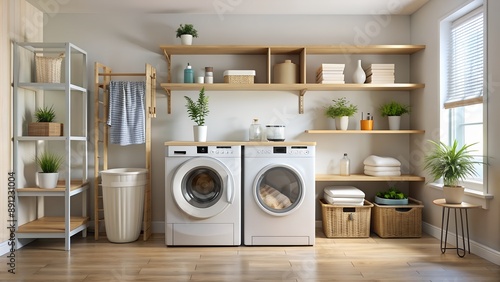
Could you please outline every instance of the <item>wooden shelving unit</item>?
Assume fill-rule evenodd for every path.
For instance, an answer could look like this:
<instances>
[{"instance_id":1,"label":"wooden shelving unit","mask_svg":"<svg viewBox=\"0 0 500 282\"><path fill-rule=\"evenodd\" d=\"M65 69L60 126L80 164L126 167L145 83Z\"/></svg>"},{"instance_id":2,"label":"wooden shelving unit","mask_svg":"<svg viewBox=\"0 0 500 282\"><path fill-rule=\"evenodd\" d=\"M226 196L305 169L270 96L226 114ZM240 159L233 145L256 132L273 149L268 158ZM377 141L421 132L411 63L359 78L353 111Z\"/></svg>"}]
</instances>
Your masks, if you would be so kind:
<instances>
[{"instance_id":1,"label":"wooden shelving unit","mask_svg":"<svg viewBox=\"0 0 500 282\"><path fill-rule=\"evenodd\" d=\"M305 133L314 134L422 134L426 132L423 130L305 130Z\"/></svg>"},{"instance_id":2,"label":"wooden shelving unit","mask_svg":"<svg viewBox=\"0 0 500 282\"><path fill-rule=\"evenodd\" d=\"M304 95L309 91L406 91L413 90L425 87L425 85L420 83L369 84L324 84L306 83L306 77L307 55L348 54L373 54L396 55L409 55L425 49L425 45L368 45L364 46L346 45L324 45L302 46L274 46L252 45L162 45L160 47L166 58L168 67L167 82L159 84L167 93L167 110L170 115L171 111L171 95L172 91L199 91L201 85L207 90L222 91L298 91L299 103L299 113L304 113ZM266 83L248 84L229 84L223 83L205 84L194 84L172 83L171 78L171 64L173 55L267 55L267 76ZM271 83L271 57L274 55L284 55L282 54L295 55L300 55L300 83L294 84L275 84Z\"/></svg>"}]
</instances>

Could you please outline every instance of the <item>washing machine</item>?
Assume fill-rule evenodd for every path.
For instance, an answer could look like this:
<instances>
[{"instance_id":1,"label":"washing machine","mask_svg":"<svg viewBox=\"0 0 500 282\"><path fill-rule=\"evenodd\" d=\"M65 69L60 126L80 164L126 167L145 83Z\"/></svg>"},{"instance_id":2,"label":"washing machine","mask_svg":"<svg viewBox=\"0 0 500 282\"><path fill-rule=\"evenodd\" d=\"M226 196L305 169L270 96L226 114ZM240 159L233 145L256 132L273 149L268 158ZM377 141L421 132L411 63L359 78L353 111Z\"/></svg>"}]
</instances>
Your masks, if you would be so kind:
<instances>
[{"instance_id":1,"label":"washing machine","mask_svg":"<svg viewBox=\"0 0 500 282\"><path fill-rule=\"evenodd\" d=\"M244 161L243 209L243 229L245 245L314 245L315 237L315 142L299 142L295 143L283 142L270 142L269 144L245 145L243 156Z\"/></svg>"},{"instance_id":2,"label":"washing machine","mask_svg":"<svg viewBox=\"0 0 500 282\"><path fill-rule=\"evenodd\" d=\"M165 238L167 246L186 246L241 245L241 189L242 173L241 169L242 159L241 145L231 145L225 144L221 145L193 142L189 145L172 145L184 143L167 142L165 155Z\"/></svg>"}]
</instances>

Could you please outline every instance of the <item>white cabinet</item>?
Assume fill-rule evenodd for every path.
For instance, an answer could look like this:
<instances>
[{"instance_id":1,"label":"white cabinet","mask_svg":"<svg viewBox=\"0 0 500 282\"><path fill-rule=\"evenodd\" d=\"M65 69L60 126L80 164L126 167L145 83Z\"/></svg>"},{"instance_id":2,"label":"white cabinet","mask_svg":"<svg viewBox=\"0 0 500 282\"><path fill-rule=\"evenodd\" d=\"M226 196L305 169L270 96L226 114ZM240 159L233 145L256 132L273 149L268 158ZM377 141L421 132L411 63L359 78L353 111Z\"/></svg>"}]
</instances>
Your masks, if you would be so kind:
<instances>
[{"instance_id":1,"label":"white cabinet","mask_svg":"<svg viewBox=\"0 0 500 282\"><path fill-rule=\"evenodd\" d=\"M13 167L16 178L16 239L31 238L65 238L65 250L70 250L70 238L81 231L85 237L87 230L87 195L89 186L88 177L87 109L88 105L87 78L87 52L70 43L14 43L13 83ZM64 161L59 173L58 187L51 189L43 189L36 186L35 174L38 169L34 161L35 157L45 150L64 156ZM28 124L34 121L34 111L41 107L54 107L56 114L56 121L64 124L62 136L28 136ZM63 56L60 81L48 83L36 81L35 56L49 57ZM61 199L52 199L57 196Z\"/></svg>"}]
</instances>

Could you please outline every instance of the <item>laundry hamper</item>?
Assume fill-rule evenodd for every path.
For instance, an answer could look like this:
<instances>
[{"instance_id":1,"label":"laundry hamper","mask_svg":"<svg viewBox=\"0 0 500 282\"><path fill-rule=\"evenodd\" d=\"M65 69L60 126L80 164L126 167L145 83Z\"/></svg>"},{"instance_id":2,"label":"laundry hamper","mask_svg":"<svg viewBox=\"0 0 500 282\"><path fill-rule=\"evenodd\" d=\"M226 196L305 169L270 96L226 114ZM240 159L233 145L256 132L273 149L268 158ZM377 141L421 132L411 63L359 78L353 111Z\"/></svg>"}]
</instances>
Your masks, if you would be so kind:
<instances>
[{"instance_id":1,"label":"laundry hamper","mask_svg":"<svg viewBox=\"0 0 500 282\"><path fill-rule=\"evenodd\" d=\"M103 202L105 227L108 240L114 243L125 243L135 241L139 238L142 225L145 187L147 183L148 170L140 168L118 168L101 171L102 180Z\"/></svg>"},{"instance_id":2,"label":"laundry hamper","mask_svg":"<svg viewBox=\"0 0 500 282\"><path fill-rule=\"evenodd\" d=\"M62 56L56 57L46 57L37 55L35 58L36 82L41 83L60 83L61 79L61 67L63 58Z\"/></svg>"}]
</instances>

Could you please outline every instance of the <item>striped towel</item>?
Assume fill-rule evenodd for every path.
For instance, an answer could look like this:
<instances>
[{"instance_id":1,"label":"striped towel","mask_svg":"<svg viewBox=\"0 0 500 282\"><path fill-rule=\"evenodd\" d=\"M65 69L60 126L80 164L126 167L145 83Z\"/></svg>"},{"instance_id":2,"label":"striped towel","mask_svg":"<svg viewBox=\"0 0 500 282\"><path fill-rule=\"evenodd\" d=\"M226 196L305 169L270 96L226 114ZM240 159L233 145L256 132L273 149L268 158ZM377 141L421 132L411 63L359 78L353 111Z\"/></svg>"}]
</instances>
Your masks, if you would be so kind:
<instances>
[{"instance_id":1,"label":"striped towel","mask_svg":"<svg viewBox=\"0 0 500 282\"><path fill-rule=\"evenodd\" d=\"M145 144L145 107L144 103L145 89L145 82L110 81L110 91L108 124L110 127L110 142L113 144L125 145L138 144Z\"/></svg>"}]
</instances>

